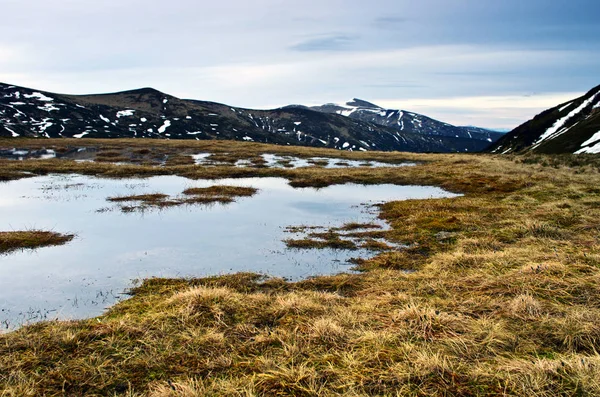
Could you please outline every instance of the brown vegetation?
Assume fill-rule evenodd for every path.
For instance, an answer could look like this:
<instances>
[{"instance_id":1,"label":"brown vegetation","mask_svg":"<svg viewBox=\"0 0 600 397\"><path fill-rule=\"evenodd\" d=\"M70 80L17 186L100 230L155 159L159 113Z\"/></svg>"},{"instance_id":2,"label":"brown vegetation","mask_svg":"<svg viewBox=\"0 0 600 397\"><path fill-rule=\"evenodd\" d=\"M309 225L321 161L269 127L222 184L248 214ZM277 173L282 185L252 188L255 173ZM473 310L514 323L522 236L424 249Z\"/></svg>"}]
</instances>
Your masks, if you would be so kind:
<instances>
[{"instance_id":1,"label":"brown vegetation","mask_svg":"<svg viewBox=\"0 0 600 397\"><path fill-rule=\"evenodd\" d=\"M313 278L295 283L243 274L188 280L150 279L133 291L134 296L97 319L36 324L0 337L0 387L4 396L67 395L187 396L202 395L230 396L288 395L311 396L342 395L485 396L594 396L600 394L600 244L598 240L600 212L600 175L595 164L556 163L554 167L513 157L460 155L423 155L367 153L368 160L405 159L421 162L418 166L399 169L303 170L249 170L256 175L288 176L296 185L317 186L347 182L439 185L466 195L451 199L413 200L383 204L381 215L392 227L385 235L391 242L407 244L407 249L384 252L369 260L357 261L362 273ZM196 171L178 167L173 172L196 177L211 175L248 176L233 168L210 171L198 166ZM22 163L24 170L33 172L77 166L60 162ZM363 154L339 154L359 159ZM281 147L283 155L293 149ZM259 149L250 144L248 153Z\"/></svg>"},{"instance_id":2,"label":"brown vegetation","mask_svg":"<svg viewBox=\"0 0 600 397\"><path fill-rule=\"evenodd\" d=\"M74 235L66 235L53 232L36 230L24 231L0 232L0 254L4 254L23 249L33 249L37 248L64 244L70 241L74 238Z\"/></svg>"}]
</instances>

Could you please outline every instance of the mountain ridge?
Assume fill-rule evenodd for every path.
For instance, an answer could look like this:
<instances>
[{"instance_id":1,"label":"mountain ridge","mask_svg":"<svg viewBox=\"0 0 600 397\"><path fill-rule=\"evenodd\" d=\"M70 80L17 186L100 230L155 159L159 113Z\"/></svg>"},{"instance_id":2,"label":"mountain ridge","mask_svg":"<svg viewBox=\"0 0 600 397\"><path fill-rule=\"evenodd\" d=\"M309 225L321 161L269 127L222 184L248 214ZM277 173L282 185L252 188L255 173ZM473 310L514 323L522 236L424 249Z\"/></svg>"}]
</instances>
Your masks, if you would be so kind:
<instances>
[{"instance_id":1,"label":"mountain ridge","mask_svg":"<svg viewBox=\"0 0 600 397\"><path fill-rule=\"evenodd\" d=\"M290 106L271 110L260 110L246 109L213 102L178 98L149 87L110 93L78 95L61 94L0 83L0 137L33 137L56 138L64 137L109 138L205 139L238 140L290 145L325 147L343 150L392 150L418 152L473 152L482 150L488 144L465 136L438 136L419 134L417 130L404 131L364 120L360 120L303 107ZM358 105L376 106L360 99Z\"/></svg>"},{"instance_id":2,"label":"mountain ridge","mask_svg":"<svg viewBox=\"0 0 600 397\"><path fill-rule=\"evenodd\" d=\"M568 153L578 154L587 153L600 153L600 84L579 97L546 110L537 115L532 119L524 123L508 133L489 148L489 152L502 154L531 152L551 154Z\"/></svg>"},{"instance_id":3,"label":"mountain ridge","mask_svg":"<svg viewBox=\"0 0 600 397\"><path fill-rule=\"evenodd\" d=\"M333 103L329 103L324 105L310 107L311 109L327 113L334 113L355 119L369 122L383 126L390 127L399 131L432 136L441 136L473 139L486 141L490 144L499 139L503 133L478 127L460 127L436 120L427 116L406 110L394 109L388 109L359 98L354 98L343 105Z\"/></svg>"}]
</instances>

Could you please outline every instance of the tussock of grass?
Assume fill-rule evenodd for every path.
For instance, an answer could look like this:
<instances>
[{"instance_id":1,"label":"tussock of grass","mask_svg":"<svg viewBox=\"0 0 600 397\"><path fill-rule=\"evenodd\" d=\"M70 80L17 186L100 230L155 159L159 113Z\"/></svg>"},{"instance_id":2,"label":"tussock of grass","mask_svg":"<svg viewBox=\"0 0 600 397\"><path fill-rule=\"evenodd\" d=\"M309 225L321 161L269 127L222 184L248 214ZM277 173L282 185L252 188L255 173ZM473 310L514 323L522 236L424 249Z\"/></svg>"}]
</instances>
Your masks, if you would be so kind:
<instances>
[{"instance_id":1,"label":"tussock of grass","mask_svg":"<svg viewBox=\"0 0 600 397\"><path fill-rule=\"evenodd\" d=\"M64 244L70 241L74 238L74 235L68 235L52 232L36 230L32 230L28 231L0 232L0 254L4 254L24 249L33 249L37 248Z\"/></svg>"},{"instance_id":2,"label":"tussock of grass","mask_svg":"<svg viewBox=\"0 0 600 397\"><path fill-rule=\"evenodd\" d=\"M120 203L121 210L126 213L146 210L154 208L166 208L184 205L203 204L215 204L213 203L228 204L234 202L237 197L248 197L254 195L259 190L255 188L217 185L205 188L189 188L184 191L181 196L175 197L159 193L137 195L110 197L106 200L110 202ZM122 204L123 203L139 203L134 205Z\"/></svg>"},{"instance_id":3,"label":"tussock of grass","mask_svg":"<svg viewBox=\"0 0 600 397\"><path fill-rule=\"evenodd\" d=\"M600 217L600 174L589 165L557 164L556 168L499 156L368 154L369 159L382 161L403 157L421 164L401 170L330 170L313 167L302 170L252 170L185 168L170 170L191 175L277 175L314 186L347 182L439 185L466 195L452 199L412 200L383 204L380 215L392 228L385 235L391 241L408 245L406 249L384 252L358 265L365 272L312 278L294 283L247 274L195 279L150 279L134 290L132 298L118 304L98 319L35 324L0 337L0 388L6 396L39 395L118 395L136 396L239 395L379 395L448 396L505 395L535 397L563 395L600 396L600 249L597 221ZM35 164L39 173L57 167L64 172L75 165L59 162ZM33 171L35 165L26 163L21 170ZM242 147L233 145L228 152L242 151ZM360 159L363 154L347 154L348 158ZM249 145L246 156L259 148ZM304 152L326 157L322 151ZM295 155L284 148L279 153ZM105 173L113 168L98 168Z\"/></svg>"},{"instance_id":4,"label":"tussock of grass","mask_svg":"<svg viewBox=\"0 0 600 397\"><path fill-rule=\"evenodd\" d=\"M184 190L183 194L188 195L211 196L243 197L248 197L252 196L258 192L258 189L249 187L230 186L222 185L217 185L204 188L191 188Z\"/></svg>"},{"instance_id":5,"label":"tussock of grass","mask_svg":"<svg viewBox=\"0 0 600 397\"><path fill-rule=\"evenodd\" d=\"M123 196L111 197L107 198L108 201L113 202L122 202L139 201L147 204L151 204L163 201L169 197L169 195L155 193L157 194L149 194L137 195Z\"/></svg>"}]
</instances>

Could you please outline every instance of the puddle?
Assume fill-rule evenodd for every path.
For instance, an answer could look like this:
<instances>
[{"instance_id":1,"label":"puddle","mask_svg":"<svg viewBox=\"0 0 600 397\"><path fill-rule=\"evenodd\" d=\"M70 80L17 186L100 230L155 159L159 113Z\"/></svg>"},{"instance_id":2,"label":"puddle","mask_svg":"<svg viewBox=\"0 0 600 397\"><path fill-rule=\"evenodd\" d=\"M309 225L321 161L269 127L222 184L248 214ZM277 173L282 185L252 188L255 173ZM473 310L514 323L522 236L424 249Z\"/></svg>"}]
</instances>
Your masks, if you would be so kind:
<instances>
[{"instance_id":1,"label":"puddle","mask_svg":"<svg viewBox=\"0 0 600 397\"><path fill-rule=\"evenodd\" d=\"M50 175L2 183L0 200L0 230L39 229L78 234L76 239L65 246L51 247L0 256L0 321L5 328L46 319L68 319L95 316L120 299L124 290L132 285L132 280L150 277L195 277L245 271L255 272L297 280L311 276L349 271L348 260L353 257L366 257L374 254L367 251L317 250L288 250L283 241L291 235L284 230L291 225L316 225L326 227L337 227L349 222L372 223L376 217L374 208L363 204L414 198L449 197L454 195L434 187L382 185L366 186L350 184L317 189L310 188L296 189L290 187L285 179L275 178L228 179L219 181L196 181L174 176L114 180L75 175ZM259 194L227 205L187 206L143 213L123 213L105 199L110 196L158 193L177 195L187 188L212 186L216 184L257 187Z\"/></svg>"},{"instance_id":2,"label":"puddle","mask_svg":"<svg viewBox=\"0 0 600 397\"><path fill-rule=\"evenodd\" d=\"M15 148L11 149L0 149L0 159L17 160L21 161L24 160L39 159L39 160L59 158L71 159L77 161L92 161L93 158L97 150L93 148L74 148L58 153L54 150L50 149L28 149Z\"/></svg>"},{"instance_id":3,"label":"puddle","mask_svg":"<svg viewBox=\"0 0 600 397\"><path fill-rule=\"evenodd\" d=\"M303 158L292 156L283 156L271 154L261 154L262 160L259 165L247 159L241 159L234 162L235 167L252 167L257 165L262 167L295 169L305 167L317 166L325 168L388 167L395 167L416 166L414 162L393 163L365 160L351 160L340 158L331 158L321 157ZM73 160L77 162L91 162L96 161L97 148L87 148L83 147L65 150L58 153L51 149L39 149L35 150L14 148L10 149L0 149L0 159L19 160L44 159L62 159ZM207 152L190 155L195 165L204 166L230 166L231 163L215 160L212 153ZM119 161L111 164L124 165L134 164L136 161L125 162ZM166 158L155 163L159 166L165 166L167 162Z\"/></svg>"},{"instance_id":4,"label":"puddle","mask_svg":"<svg viewBox=\"0 0 600 397\"><path fill-rule=\"evenodd\" d=\"M282 156L271 154L263 154L262 156L267 167L281 168L289 168L293 169L297 168L308 167L317 165L326 168L345 168L368 167L376 168L381 167L396 167L415 166L415 163L385 163L376 161L362 160L352 160L337 158L314 157L305 159L291 156Z\"/></svg>"},{"instance_id":5,"label":"puddle","mask_svg":"<svg viewBox=\"0 0 600 397\"><path fill-rule=\"evenodd\" d=\"M376 168L379 167L397 167L414 166L417 164L412 162L396 163L388 163L366 160L351 160L339 158L314 157L310 158L301 158L293 156L285 156L270 154L261 154L263 162L259 165L270 168L284 168L293 169L305 167L318 166L325 168L345 168L368 167ZM204 166L231 165L228 163L211 160L211 153L199 153L191 156L196 165ZM235 162L235 167L251 167L255 165L251 160L241 159Z\"/></svg>"}]
</instances>

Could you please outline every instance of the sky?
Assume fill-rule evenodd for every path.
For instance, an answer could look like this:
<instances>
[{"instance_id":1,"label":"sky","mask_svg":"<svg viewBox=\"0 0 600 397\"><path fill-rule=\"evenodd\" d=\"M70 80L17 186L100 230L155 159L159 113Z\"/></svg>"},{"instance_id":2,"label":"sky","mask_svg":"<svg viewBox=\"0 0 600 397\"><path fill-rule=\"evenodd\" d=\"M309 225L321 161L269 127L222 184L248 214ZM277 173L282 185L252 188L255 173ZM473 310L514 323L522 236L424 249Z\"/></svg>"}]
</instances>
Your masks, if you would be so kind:
<instances>
[{"instance_id":1,"label":"sky","mask_svg":"<svg viewBox=\"0 0 600 397\"><path fill-rule=\"evenodd\" d=\"M74 94L114 92L149 86L178 97L214 101L247 108L273 108L290 104L342 103L357 97L385 107L416 112L453 124L512 129L543 110L583 94L600 83L600 0L303 0L227 0L217 1L195 0L0 0L0 81L47 91Z\"/></svg>"}]
</instances>

